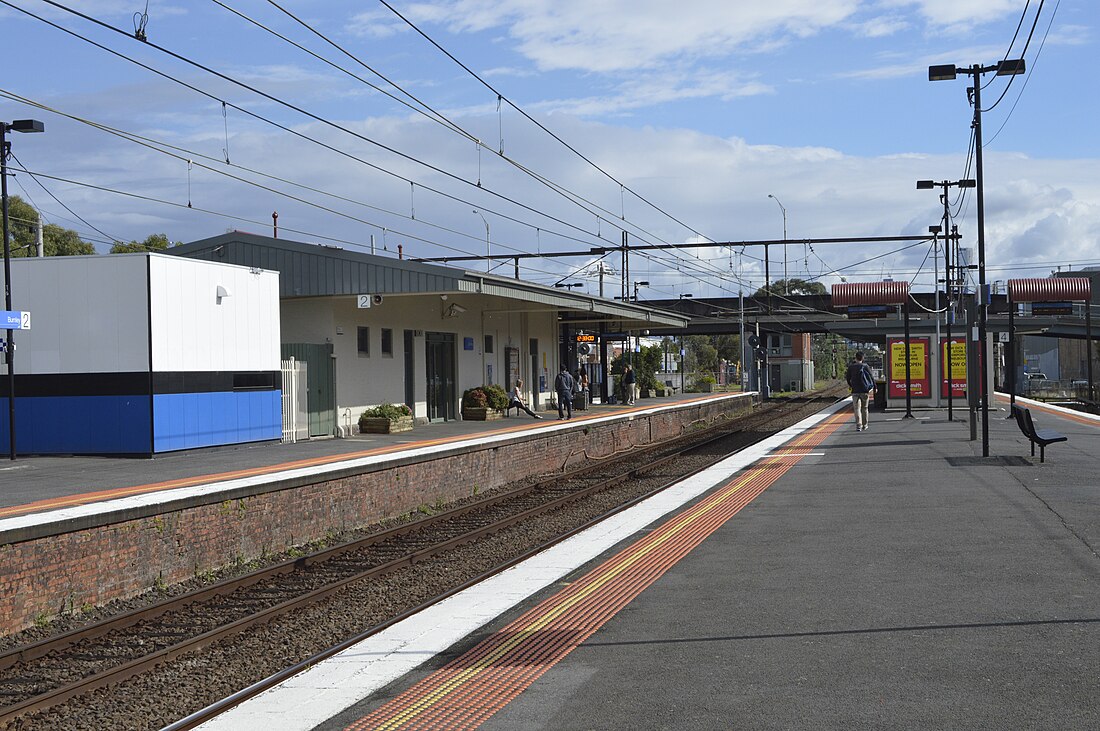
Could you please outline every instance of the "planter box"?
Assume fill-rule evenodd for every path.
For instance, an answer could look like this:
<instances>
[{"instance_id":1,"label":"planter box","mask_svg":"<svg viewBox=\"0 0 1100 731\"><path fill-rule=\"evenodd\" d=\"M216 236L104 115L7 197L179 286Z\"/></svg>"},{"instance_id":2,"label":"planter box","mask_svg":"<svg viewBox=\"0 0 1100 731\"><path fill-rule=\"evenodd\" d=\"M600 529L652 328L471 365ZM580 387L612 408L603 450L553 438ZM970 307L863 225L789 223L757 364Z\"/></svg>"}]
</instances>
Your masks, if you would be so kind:
<instances>
[{"instance_id":1,"label":"planter box","mask_svg":"<svg viewBox=\"0 0 1100 731\"><path fill-rule=\"evenodd\" d=\"M366 417L359 418L359 432L363 433L384 434L407 431L412 429L414 424L412 416L404 416L394 420L382 417L378 418Z\"/></svg>"},{"instance_id":2,"label":"planter box","mask_svg":"<svg viewBox=\"0 0 1100 731\"><path fill-rule=\"evenodd\" d=\"M494 420L503 418L504 412L500 410L494 409L487 407L464 407L461 412L463 420Z\"/></svg>"}]
</instances>

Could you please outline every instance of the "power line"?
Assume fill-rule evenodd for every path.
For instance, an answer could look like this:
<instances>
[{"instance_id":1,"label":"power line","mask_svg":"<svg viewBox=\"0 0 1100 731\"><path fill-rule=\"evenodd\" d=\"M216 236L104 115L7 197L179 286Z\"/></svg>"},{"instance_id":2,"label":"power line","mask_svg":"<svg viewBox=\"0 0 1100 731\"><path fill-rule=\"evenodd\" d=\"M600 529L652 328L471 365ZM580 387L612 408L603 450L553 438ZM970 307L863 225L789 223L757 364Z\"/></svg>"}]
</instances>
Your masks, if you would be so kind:
<instances>
[{"instance_id":1,"label":"power line","mask_svg":"<svg viewBox=\"0 0 1100 731\"><path fill-rule=\"evenodd\" d=\"M392 177L441 196L468 205L478 205L473 202L420 183L349 153L238 105L224 100L189 83L163 72L15 5L8 0L0 0L1 3L135 65L258 120ZM317 121L460 183L469 185L520 208L592 237L592 232L485 187L478 186L462 177L390 147L235 79L150 42L144 44L161 52ZM52 0L41 1L77 16L106 29L130 38L127 32L60 4ZM534 228L533 224L482 206L486 210L503 219Z\"/></svg>"},{"instance_id":2,"label":"power line","mask_svg":"<svg viewBox=\"0 0 1100 731\"><path fill-rule=\"evenodd\" d=\"M629 192L636 198L671 220L703 238L709 238L650 201L620 181L529 114L509 98L504 95L427 34L385 0L379 0L383 5L431 44L490 91L497 96L498 100L503 101L562 145L619 186L621 190Z\"/></svg>"}]
</instances>

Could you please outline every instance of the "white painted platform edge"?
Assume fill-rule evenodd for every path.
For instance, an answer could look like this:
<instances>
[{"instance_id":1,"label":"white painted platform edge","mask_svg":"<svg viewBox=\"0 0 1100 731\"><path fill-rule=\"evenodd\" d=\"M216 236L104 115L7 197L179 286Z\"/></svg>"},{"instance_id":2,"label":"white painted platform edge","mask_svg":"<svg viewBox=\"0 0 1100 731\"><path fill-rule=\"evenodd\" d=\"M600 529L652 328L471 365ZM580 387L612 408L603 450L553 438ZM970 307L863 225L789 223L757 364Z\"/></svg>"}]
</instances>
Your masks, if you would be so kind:
<instances>
[{"instance_id":1,"label":"white painted platform edge","mask_svg":"<svg viewBox=\"0 0 1100 731\"><path fill-rule=\"evenodd\" d=\"M719 484L838 411L851 408L846 399L805 420L689 478L655 496L519 564L433 606L344 651L198 727L204 731L308 731L393 682L531 596Z\"/></svg>"},{"instance_id":2,"label":"white painted platform edge","mask_svg":"<svg viewBox=\"0 0 1100 731\"><path fill-rule=\"evenodd\" d=\"M202 496L207 496L277 481L302 477L320 478L328 474L351 468L363 467L411 457L425 456L444 451L483 444L490 444L515 438L524 432L509 432L451 442L344 460L322 465L311 466L243 478L239 478L180 488L170 489L65 508L28 514L0 520L0 533L35 526L60 524L71 520ZM586 425L603 423L657 413L682 407L684 401L625 414L611 414L583 421ZM569 423L543 425L539 434L578 426L576 422ZM750 397L752 393L740 393L716 397L713 401Z\"/></svg>"},{"instance_id":3,"label":"white painted platform edge","mask_svg":"<svg viewBox=\"0 0 1100 731\"><path fill-rule=\"evenodd\" d=\"M1100 416L1048 403L1030 399L1017 395L1015 399L1020 404L1040 406L1049 410L1080 418L1100 424ZM999 392L994 395L1007 401L1011 400L1010 394Z\"/></svg>"}]
</instances>

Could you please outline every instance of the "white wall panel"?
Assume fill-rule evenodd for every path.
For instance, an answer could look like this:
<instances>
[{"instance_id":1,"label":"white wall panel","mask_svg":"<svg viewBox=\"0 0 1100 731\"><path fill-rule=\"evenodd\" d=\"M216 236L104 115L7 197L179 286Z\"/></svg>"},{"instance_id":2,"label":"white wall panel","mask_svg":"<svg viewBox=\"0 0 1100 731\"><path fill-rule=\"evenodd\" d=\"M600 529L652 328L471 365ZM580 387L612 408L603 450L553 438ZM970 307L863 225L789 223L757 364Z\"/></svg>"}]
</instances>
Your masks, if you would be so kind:
<instances>
[{"instance_id":1,"label":"white wall panel","mask_svg":"<svg viewBox=\"0 0 1100 731\"><path fill-rule=\"evenodd\" d=\"M31 311L32 330L16 332L16 368L19 373L147 372L149 366L147 284L145 256L106 256L57 257L12 260L13 309Z\"/></svg>"},{"instance_id":2,"label":"white wall panel","mask_svg":"<svg viewBox=\"0 0 1100 731\"><path fill-rule=\"evenodd\" d=\"M153 367L155 371L228 371L275 370L279 368L279 328L278 273L237 266L163 255L152 255L151 262ZM217 293L219 285L229 294L219 300Z\"/></svg>"}]
</instances>

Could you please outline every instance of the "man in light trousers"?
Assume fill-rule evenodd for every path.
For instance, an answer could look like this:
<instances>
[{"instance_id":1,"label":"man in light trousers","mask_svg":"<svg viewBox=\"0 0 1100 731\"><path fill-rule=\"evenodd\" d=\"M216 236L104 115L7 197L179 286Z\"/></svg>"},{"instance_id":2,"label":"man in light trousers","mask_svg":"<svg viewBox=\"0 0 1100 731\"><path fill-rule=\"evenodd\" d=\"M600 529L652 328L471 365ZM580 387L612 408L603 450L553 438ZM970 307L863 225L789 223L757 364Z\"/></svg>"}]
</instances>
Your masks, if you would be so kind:
<instances>
[{"instance_id":1,"label":"man in light trousers","mask_svg":"<svg viewBox=\"0 0 1100 731\"><path fill-rule=\"evenodd\" d=\"M874 379L869 367L864 363L864 355L863 351L857 351L853 362L849 364L845 378L851 390L853 409L855 417L857 431L866 431L868 427L869 415L869 401L875 390Z\"/></svg>"}]
</instances>

